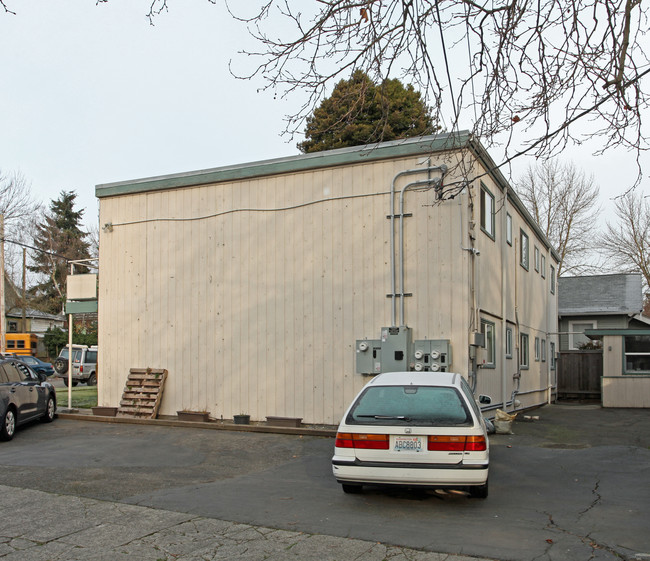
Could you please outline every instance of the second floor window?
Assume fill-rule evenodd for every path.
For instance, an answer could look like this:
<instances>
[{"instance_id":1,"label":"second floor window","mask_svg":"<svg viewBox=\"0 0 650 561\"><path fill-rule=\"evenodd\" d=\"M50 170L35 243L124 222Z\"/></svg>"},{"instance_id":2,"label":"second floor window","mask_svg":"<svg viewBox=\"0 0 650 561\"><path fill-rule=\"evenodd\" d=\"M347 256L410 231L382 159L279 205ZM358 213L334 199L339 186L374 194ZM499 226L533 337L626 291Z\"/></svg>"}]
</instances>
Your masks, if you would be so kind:
<instances>
[{"instance_id":1,"label":"second floor window","mask_svg":"<svg viewBox=\"0 0 650 561\"><path fill-rule=\"evenodd\" d=\"M481 211L480 209L481 229L494 240L495 234L495 212L494 197L486 187L481 183Z\"/></svg>"},{"instance_id":2,"label":"second floor window","mask_svg":"<svg viewBox=\"0 0 650 561\"><path fill-rule=\"evenodd\" d=\"M524 269L529 270L529 239L527 234L522 230L520 232L520 264Z\"/></svg>"}]
</instances>

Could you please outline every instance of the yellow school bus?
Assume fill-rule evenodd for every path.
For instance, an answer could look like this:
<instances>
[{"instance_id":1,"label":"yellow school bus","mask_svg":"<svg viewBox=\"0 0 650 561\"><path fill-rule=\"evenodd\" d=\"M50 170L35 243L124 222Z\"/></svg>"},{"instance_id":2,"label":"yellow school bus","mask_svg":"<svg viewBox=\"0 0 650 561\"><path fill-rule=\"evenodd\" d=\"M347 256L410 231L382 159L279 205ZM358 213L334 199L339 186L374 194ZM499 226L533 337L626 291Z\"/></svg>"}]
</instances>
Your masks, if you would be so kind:
<instances>
[{"instance_id":1,"label":"yellow school bus","mask_svg":"<svg viewBox=\"0 0 650 561\"><path fill-rule=\"evenodd\" d=\"M6 333L5 340L6 344L5 347L7 353L13 353L17 355L30 355L35 356L37 349L37 337L35 334L23 333Z\"/></svg>"}]
</instances>

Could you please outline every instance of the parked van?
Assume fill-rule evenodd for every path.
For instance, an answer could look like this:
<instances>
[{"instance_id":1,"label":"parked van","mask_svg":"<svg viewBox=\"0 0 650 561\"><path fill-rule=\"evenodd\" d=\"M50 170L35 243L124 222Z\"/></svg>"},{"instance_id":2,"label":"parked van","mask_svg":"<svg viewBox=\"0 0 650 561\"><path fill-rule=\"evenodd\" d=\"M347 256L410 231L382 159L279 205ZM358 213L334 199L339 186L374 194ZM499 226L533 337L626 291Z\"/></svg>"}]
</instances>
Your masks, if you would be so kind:
<instances>
[{"instance_id":1,"label":"parked van","mask_svg":"<svg viewBox=\"0 0 650 561\"><path fill-rule=\"evenodd\" d=\"M76 386L80 382L86 382L88 386L93 386L97 384L97 360L98 346L92 346L80 345L72 344L72 386ZM67 345L61 351L54 363L54 368L57 374L57 377L62 378L66 386L68 385L69 349Z\"/></svg>"},{"instance_id":2,"label":"parked van","mask_svg":"<svg viewBox=\"0 0 650 561\"><path fill-rule=\"evenodd\" d=\"M7 353L12 353L18 355L28 355L35 356L37 349L37 337L35 334L25 333L6 333L5 338L5 346Z\"/></svg>"}]
</instances>

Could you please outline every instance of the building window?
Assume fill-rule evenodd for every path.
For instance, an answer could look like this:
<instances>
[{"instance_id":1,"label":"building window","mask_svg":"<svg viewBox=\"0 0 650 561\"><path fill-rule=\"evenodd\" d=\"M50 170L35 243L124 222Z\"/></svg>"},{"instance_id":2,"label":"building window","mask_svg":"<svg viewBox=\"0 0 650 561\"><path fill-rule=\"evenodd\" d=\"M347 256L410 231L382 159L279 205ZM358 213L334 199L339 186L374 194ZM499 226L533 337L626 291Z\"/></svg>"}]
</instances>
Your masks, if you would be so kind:
<instances>
[{"instance_id":1,"label":"building window","mask_svg":"<svg viewBox=\"0 0 650 561\"><path fill-rule=\"evenodd\" d=\"M535 271L539 273L540 267L540 253L539 249L536 245L534 248L534 261Z\"/></svg>"},{"instance_id":2,"label":"building window","mask_svg":"<svg viewBox=\"0 0 650 561\"><path fill-rule=\"evenodd\" d=\"M534 351L535 361L540 361L540 355L541 357L540 348L540 339L539 337L535 337L535 341L534 342L535 346Z\"/></svg>"},{"instance_id":3,"label":"building window","mask_svg":"<svg viewBox=\"0 0 650 561\"><path fill-rule=\"evenodd\" d=\"M650 373L650 335L636 335L634 336L624 336L625 368L625 374L646 374Z\"/></svg>"},{"instance_id":4,"label":"building window","mask_svg":"<svg viewBox=\"0 0 650 561\"><path fill-rule=\"evenodd\" d=\"M520 336L520 367L523 369L529 369L529 338L527 334L522 333Z\"/></svg>"},{"instance_id":5,"label":"building window","mask_svg":"<svg viewBox=\"0 0 650 561\"><path fill-rule=\"evenodd\" d=\"M550 290L551 294L555 294L555 270L553 266L551 264L550 269Z\"/></svg>"},{"instance_id":6,"label":"building window","mask_svg":"<svg viewBox=\"0 0 650 561\"><path fill-rule=\"evenodd\" d=\"M10 332L18 332L18 322L14 321L11 321L7 323L9 327L8 330Z\"/></svg>"},{"instance_id":7,"label":"building window","mask_svg":"<svg viewBox=\"0 0 650 561\"><path fill-rule=\"evenodd\" d=\"M529 239L527 234L522 230L520 230L520 264L524 269L529 270Z\"/></svg>"},{"instance_id":8,"label":"building window","mask_svg":"<svg viewBox=\"0 0 650 561\"><path fill-rule=\"evenodd\" d=\"M482 365L484 367L495 367L495 357L496 353L495 338L495 324L481 319L481 331L484 335L484 340L486 352L485 361Z\"/></svg>"},{"instance_id":9,"label":"building window","mask_svg":"<svg viewBox=\"0 0 650 561\"><path fill-rule=\"evenodd\" d=\"M481 183L481 212L480 216L481 224L481 229L490 237L494 240L495 224L495 210L494 197L486 187Z\"/></svg>"},{"instance_id":10,"label":"building window","mask_svg":"<svg viewBox=\"0 0 650 561\"><path fill-rule=\"evenodd\" d=\"M551 366L551 370L555 370L556 368L556 360L555 347L555 343L551 341L550 346L550 350Z\"/></svg>"},{"instance_id":11,"label":"building window","mask_svg":"<svg viewBox=\"0 0 650 561\"><path fill-rule=\"evenodd\" d=\"M506 358L512 358L512 350L513 332L512 328L508 327L506 327L506 348L505 352L506 354Z\"/></svg>"},{"instance_id":12,"label":"building window","mask_svg":"<svg viewBox=\"0 0 650 561\"><path fill-rule=\"evenodd\" d=\"M541 341L541 358L542 362L546 362L547 355L546 354L546 341L547 340L543 339Z\"/></svg>"},{"instance_id":13,"label":"building window","mask_svg":"<svg viewBox=\"0 0 650 561\"><path fill-rule=\"evenodd\" d=\"M546 259L545 255L541 255L541 274L542 278L546 278Z\"/></svg>"},{"instance_id":14,"label":"building window","mask_svg":"<svg viewBox=\"0 0 650 561\"><path fill-rule=\"evenodd\" d=\"M508 212L506 215L506 240L509 245L512 245L512 217Z\"/></svg>"},{"instance_id":15,"label":"building window","mask_svg":"<svg viewBox=\"0 0 650 561\"><path fill-rule=\"evenodd\" d=\"M584 333L585 330L594 329L597 327L596 322L569 322L569 348L573 350L578 350L591 341Z\"/></svg>"}]
</instances>

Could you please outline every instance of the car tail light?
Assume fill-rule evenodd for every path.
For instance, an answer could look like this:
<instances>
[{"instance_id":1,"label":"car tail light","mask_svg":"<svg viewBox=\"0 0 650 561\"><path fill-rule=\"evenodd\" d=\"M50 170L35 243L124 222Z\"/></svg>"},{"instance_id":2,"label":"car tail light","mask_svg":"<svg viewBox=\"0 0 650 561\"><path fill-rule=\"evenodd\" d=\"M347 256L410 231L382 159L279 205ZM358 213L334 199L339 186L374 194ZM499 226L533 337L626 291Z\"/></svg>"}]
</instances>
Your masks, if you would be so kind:
<instances>
[{"instance_id":1,"label":"car tail light","mask_svg":"<svg viewBox=\"0 0 650 561\"><path fill-rule=\"evenodd\" d=\"M83 365L80 365L79 370L80 373L83 373Z\"/></svg>"},{"instance_id":2,"label":"car tail light","mask_svg":"<svg viewBox=\"0 0 650 561\"><path fill-rule=\"evenodd\" d=\"M483 451L487 449L485 437L481 435L474 436L456 435L451 436L428 436L428 451Z\"/></svg>"},{"instance_id":3,"label":"car tail light","mask_svg":"<svg viewBox=\"0 0 650 561\"><path fill-rule=\"evenodd\" d=\"M382 434L369 434L347 433L337 433L335 444L336 447L345 448L368 449L374 449L387 450L389 447L389 439L388 435Z\"/></svg>"}]
</instances>

